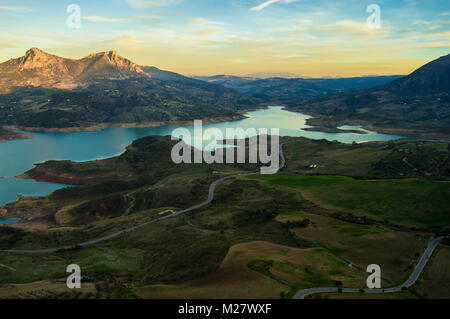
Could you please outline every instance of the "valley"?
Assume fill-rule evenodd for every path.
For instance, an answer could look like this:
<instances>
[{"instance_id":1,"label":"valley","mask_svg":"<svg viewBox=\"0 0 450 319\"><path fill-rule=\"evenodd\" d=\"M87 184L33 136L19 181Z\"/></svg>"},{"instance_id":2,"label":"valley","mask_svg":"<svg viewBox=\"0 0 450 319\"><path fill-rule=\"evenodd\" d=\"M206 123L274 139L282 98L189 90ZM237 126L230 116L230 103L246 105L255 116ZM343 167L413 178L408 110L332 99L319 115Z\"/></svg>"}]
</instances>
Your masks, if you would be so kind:
<instances>
[{"instance_id":1,"label":"valley","mask_svg":"<svg viewBox=\"0 0 450 319\"><path fill-rule=\"evenodd\" d=\"M411 141L373 142L355 145L288 137L282 139L287 164L281 174L264 176L247 175L257 170L257 166L237 164L213 164L175 165L165 159L173 143L168 137L147 137L136 141L120 156L95 162L77 163L51 161L36 170L59 176L93 178L80 187L61 189L44 198L24 200L4 206L2 215L22 218L21 222L8 227L0 227L1 249L35 249L72 245L97 238L171 214L203 201L211 182L223 176L244 174L225 181L217 188L212 203L189 213L158 221L111 239L86 247L79 246L41 255L22 255L1 252L0 280L2 285L57 282L64 276L64 264L75 261L81 265L96 290L77 296L103 298L210 298L213 290L216 298L245 298L250 295L260 298L290 298L299 289L339 284L345 287L361 287L365 281L365 264L376 262L383 266L383 286L393 286L404 281L430 239L449 232L448 217L448 178L424 176L407 165L400 167L392 165L392 175L411 174L410 179L386 179L376 168L378 163L396 163L392 155L409 145ZM394 208L377 214L377 205L384 205L376 198L387 194L400 200L400 205L409 213L406 219ZM420 146L410 152L422 157L431 149L448 156L448 150L435 143L422 142ZM418 286L402 296L422 297L432 293L433 286L425 278ZM41 293L59 298L64 292L57 293L46 285ZM318 163L323 172L305 169L302 163ZM386 193L373 192L371 185L376 180ZM339 178L349 164L354 170ZM428 193L443 197L430 200ZM432 212L434 219L427 219L426 211ZM368 198L352 202L363 194ZM330 157L339 159L331 164ZM324 189L328 196L321 198ZM359 187L351 188L356 181ZM393 249L385 250L387 244Z\"/></svg>"},{"instance_id":2,"label":"valley","mask_svg":"<svg viewBox=\"0 0 450 319\"><path fill-rule=\"evenodd\" d=\"M449 136L448 92L449 56L444 56L423 66L408 76L384 76L334 79L291 79L275 78L261 79L231 76L219 76L190 78L179 74L147 66L140 66L121 56L115 51L92 54L80 60L67 59L49 54L33 47L24 56L0 64L0 71L3 75L0 85L0 125L4 126L1 135L8 139L20 137L4 128L13 128L28 131L65 132L98 130L108 127L148 127L164 125L180 125L196 119L202 119L210 123L244 118L245 112L273 105L283 105L290 111L301 112L314 116L306 122L322 132L341 132L339 127L345 125L358 125L367 129L387 134L403 135L435 140L446 140ZM433 85L437 80L440 86Z\"/></svg>"},{"instance_id":3,"label":"valley","mask_svg":"<svg viewBox=\"0 0 450 319\"><path fill-rule=\"evenodd\" d=\"M26 318L40 313L64 316L70 308L70 314L126 317L133 311L159 318L288 318L295 314L303 317L376 313L380 316L408 317L424 309L436 311L450 299L450 2L439 0L346 1L254 0L164 0L60 1L0 0L0 152L0 297L1 309Z\"/></svg>"}]
</instances>

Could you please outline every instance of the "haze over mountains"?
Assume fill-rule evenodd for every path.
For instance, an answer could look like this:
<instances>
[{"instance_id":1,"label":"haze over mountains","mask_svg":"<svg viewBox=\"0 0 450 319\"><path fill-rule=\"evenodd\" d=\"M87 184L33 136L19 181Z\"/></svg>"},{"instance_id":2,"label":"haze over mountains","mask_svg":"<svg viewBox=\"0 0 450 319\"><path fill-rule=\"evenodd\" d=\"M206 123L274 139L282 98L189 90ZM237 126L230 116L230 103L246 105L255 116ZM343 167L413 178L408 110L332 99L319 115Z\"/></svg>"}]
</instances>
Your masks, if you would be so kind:
<instances>
[{"instance_id":1,"label":"haze over mountains","mask_svg":"<svg viewBox=\"0 0 450 319\"><path fill-rule=\"evenodd\" d=\"M223 75L215 75L217 76L195 77L198 79L232 88L244 93L271 103L275 103L289 106L303 100L335 93L339 91L366 88L383 84L402 77L400 75L386 76L374 76L347 78L319 78L315 79L295 78L286 78L276 77L261 79L250 77L242 77Z\"/></svg>"}]
</instances>

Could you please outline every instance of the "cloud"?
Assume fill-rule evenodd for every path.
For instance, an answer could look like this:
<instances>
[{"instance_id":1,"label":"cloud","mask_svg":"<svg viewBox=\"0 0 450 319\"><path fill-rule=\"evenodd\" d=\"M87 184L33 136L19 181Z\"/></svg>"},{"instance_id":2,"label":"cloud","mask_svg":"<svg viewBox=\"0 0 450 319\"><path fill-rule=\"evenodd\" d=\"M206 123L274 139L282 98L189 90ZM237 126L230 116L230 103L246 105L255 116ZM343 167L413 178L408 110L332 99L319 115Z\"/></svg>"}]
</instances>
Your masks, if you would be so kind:
<instances>
[{"instance_id":1,"label":"cloud","mask_svg":"<svg viewBox=\"0 0 450 319\"><path fill-rule=\"evenodd\" d=\"M128 20L125 18L111 18L100 16L84 16L83 19L87 21L105 23L118 23L123 22Z\"/></svg>"},{"instance_id":2,"label":"cloud","mask_svg":"<svg viewBox=\"0 0 450 319\"><path fill-rule=\"evenodd\" d=\"M196 31L195 34L196 36L203 38L211 36L215 34L224 32L225 30L222 28L214 26L206 28Z\"/></svg>"},{"instance_id":3,"label":"cloud","mask_svg":"<svg viewBox=\"0 0 450 319\"><path fill-rule=\"evenodd\" d=\"M317 24L311 25L310 31L314 33L313 34L324 37L332 37L339 38L343 40L348 39L348 37L353 37L361 39L361 37L374 36L385 36L389 34L389 28L384 27L379 29L369 28L367 24L362 22L355 21L349 20L340 20L330 24Z\"/></svg>"},{"instance_id":4,"label":"cloud","mask_svg":"<svg viewBox=\"0 0 450 319\"><path fill-rule=\"evenodd\" d=\"M22 6L3 5L2 5L0 5L0 11L5 11L22 12L29 12L36 11L36 9Z\"/></svg>"},{"instance_id":5,"label":"cloud","mask_svg":"<svg viewBox=\"0 0 450 319\"><path fill-rule=\"evenodd\" d=\"M190 22L194 24L205 25L216 25L223 24L220 22L211 20L199 17L195 17L190 19Z\"/></svg>"},{"instance_id":6,"label":"cloud","mask_svg":"<svg viewBox=\"0 0 450 319\"><path fill-rule=\"evenodd\" d=\"M432 42L428 43L422 44L417 47L422 48L423 48L427 49L432 48L449 49L450 48L450 44L449 43L437 42Z\"/></svg>"},{"instance_id":7,"label":"cloud","mask_svg":"<svg viewBox=\"0 0 450 319\"><path fill-rule=\"evenodd\" d=\"M219 26L223 23L219 22L199 17L197 17L189 20L188 31L192 32L196 37L203 38L207 38L212 36L216 34L225 32L225 29Z\"/></svg>"},{"instance_id":8,"label":"cloud","mask_svg":"<svg viewBox=\"0 0 450 319\"><path fill-rule=\"evenodd\" d=\"M180 3L184 1L182 0L126 0L126 1L131 7L140 9L145 8L161 7L175 5Z\"/></svg>"},{"instance_id":9,"label":"cloud","mask_svg":"<svg viewBox=\"0 0 450 319\"><path fill-rule=\"evenodd\" d=\"M265 8L271 5L272 4L280 2L285 3L290 3L296 1L300 1L298 0L268 0L263 3L257 6L251 8L250 10L253 11L260 11Z\"/></svg>"}]
</instances>

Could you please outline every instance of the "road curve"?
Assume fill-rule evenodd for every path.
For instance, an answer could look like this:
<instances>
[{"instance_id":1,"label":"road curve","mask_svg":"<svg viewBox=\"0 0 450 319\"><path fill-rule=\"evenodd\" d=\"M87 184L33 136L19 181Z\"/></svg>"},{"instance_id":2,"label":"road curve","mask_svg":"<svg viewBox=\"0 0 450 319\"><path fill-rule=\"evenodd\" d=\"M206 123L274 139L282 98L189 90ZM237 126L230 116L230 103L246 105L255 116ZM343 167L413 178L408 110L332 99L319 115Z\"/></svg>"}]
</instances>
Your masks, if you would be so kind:
<instances>
[{"instance_id":1,"label":"road curve","mask_svg":"<svg viewBox=\"0 0 450 319\"><path fill-rule=\"evenodd\" d=\"M402 284L394 287L382 289L372 289L364 288L362 292L361 289L355 288L341 288L341 290L335 287L313 288L301 290L294 295L293 299L303 299L308 296L313 294L322 293L336 293L340 292L345 293L367 293L371 294L376 293L388 293L399 292L403 290L403 287L408 288L415 284L437 246L440 244L445 237L442 236L431 240L424 252L421 256L416 266L413 271L410 275L408 279Z\"/></svg>"},{"instance_id":2,"label":"road curve","mask_svg":"<svg viewBox=\"0 0 450 319\"><path fill-rule=\"evenodd\" d=\"M213 200L216 187L223 182L229 179L240 176L244 176L260 174L258 171L253 173L244 173L226 176L219 179L210 184L207 199L203 202L183 210L176 212L172 214L157 218L135 226L123 230L109 235L88 241L77 244L54 248L26 250L16 250L12 249L8 250L0 250L0 253L33 254L37 254L54 253L61 250L70 249L78 246L85 247L118 237L123 234L132 232L149 225L157 222L178 216L192 211L210 204ZM279 148L280 152L281 162L278 170L284 168L286 162L285 159L282 146L288 142L280 144Z\"/></svg>"}]
</instances>

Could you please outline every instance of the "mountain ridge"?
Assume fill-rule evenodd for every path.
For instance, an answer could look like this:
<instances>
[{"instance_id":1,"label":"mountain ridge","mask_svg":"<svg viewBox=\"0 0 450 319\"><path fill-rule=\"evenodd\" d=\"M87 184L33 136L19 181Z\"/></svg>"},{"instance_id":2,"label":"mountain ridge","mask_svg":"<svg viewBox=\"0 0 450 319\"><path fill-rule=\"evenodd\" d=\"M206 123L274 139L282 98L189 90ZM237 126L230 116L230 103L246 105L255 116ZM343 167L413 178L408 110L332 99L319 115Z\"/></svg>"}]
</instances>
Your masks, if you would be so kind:
<instances>
[{"instance_id":1,"label":"mountain ridge","mask_svg":"<svg viewBox=\"0 0 450 319\"><path fill-rule=\"evenodd\" d=\"M150 126L190 121L196 119L212 121L217 119L226 120L242 118L242 111L255 108L259 104L258 100L247 96L232 89L185 77L175 73L161 70L155 67L147 67L141 66L121 56L115 51L97 52L77 60L64 58L49 54L37 48L32 48L21 57L0 64L0 126L23 128L35 131L70 130L88 130L109 126ZM144 68L156 76L145 73Z\"/></svg>"},{"instance_id":2,"label":"mountain ridge","mask_svg":"<svg viewBox=\"0 0 450 319\"><path fill-rule=\"evenodd\" d=\"M113 80L120 80L145 77L150 78L150 76L142 70L140 66L121 56L115 51L109 51L92 54L80 59L70 59L47 53L34 47L26 51L25 55L21 57L9 60L0 64L0 92L9 92L16 87L24 87L28 86L71 90L76 88L85 87L100 79Z\"/></svg>"},{"instance_id":3,"label":"mountain ridge","mask_svg":"<svg viewBox=\"0 0 450 319\"><path fill-rule=\"evenodd\" d=\"M381 85L401 77L400 75L386 76L375 76L344 78L287 78L275 77L262 79L249 77L244 77L225 75L216 75L214 76L199 76L194 78L207 82L213 83L235 89L241 92L263 100L266 102L291 106L300 101L323 96L346 90L367 88L374 86Z\"/></svg>"}]
</instances>

